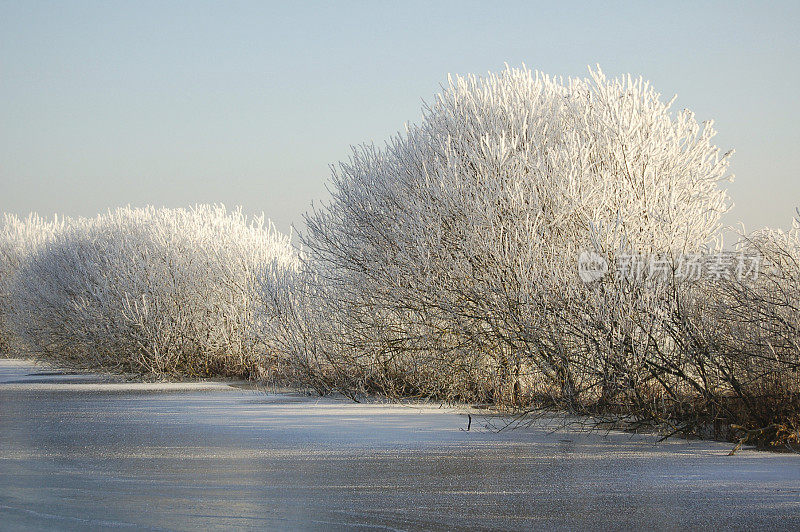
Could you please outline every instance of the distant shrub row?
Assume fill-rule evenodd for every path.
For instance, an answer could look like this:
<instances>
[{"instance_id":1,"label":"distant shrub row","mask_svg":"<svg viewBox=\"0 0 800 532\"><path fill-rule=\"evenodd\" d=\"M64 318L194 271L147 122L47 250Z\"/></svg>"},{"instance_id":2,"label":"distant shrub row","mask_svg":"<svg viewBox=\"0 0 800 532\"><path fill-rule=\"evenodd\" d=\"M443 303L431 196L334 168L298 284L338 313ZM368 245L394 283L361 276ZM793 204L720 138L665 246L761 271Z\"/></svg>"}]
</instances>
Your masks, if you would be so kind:
<instances>
[{"instance_id":1,"label":"distant shrub row","mask_svg":"<svg viewBox=\"0 0 800 532\"><path fill-rule=\"evenodd\" d=\"M740 249L761 258L760 275L678 278L678 257L717 251L721 216L731 204L719 183L729 179L728 158L714 144L712 123L698 124L690 110L676 111L643 79L607 79L598 69L587 79L554 79L522 68L484 77L454 78L424 111L421 123L390 139L384 147L361 146L333 171L330 202L306 215L301 252L263 222L213 206L188 210L122 209L88 220L5 219L0 250L0 329L8 349L17 345L54 359L89 366L159 374L248 376L356 395L363 393L489 403L513 410L554 407L605 419L767 444L800 444L800 229L743 235ZM665 258L662 278L613 276L633 254ZM578 276L578 258L587 250L602 258L610 272L588 282Z\"/></svg>"},{"instance_id":2,"label":"distant shrub row","mask_svg":"<svg viewBox=\"0 0 800 532\"><path fill-rule=\"evenodd\" d=\"M256 291L257 276L267 268L297 269L297 256L288 239L260 220L248 220L239 210L229 213L222 206L200 206L190 209L118 209L91 219L68 219L50 223L34 216L24 220L5 216L0 253L2 267L3 341L18 351L30 350L62 363L140 373L195 376L206 375L256 376L263 367L257 355L264 349L253 326L254 307L262 305Z\"/></svg>"}]
</instances>

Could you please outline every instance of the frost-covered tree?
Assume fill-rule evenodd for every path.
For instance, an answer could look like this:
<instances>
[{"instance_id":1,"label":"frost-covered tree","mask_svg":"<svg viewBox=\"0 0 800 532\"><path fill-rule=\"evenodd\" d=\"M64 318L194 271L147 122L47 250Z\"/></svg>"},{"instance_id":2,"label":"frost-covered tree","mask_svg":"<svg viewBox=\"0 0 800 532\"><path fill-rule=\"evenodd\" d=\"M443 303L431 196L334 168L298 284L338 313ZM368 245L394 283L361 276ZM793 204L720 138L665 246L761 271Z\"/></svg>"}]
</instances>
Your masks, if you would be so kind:
<instances>
[{"instance_id":1,"label":"frost-covered tree","mask_svg":"<svg viewBox=\"0 0 800 532\"><path fill-rule=\"evenodd\" d=\"M431 104L424 107L422 121L390 139L382 149L368 144L355 149L351 159L333 170L331 201L307 216L308 265L319 270L320 285L334 301L332 319L339 323L338 349L349 352L348 361L370 382L384 390L438 395L501 398L519 393L521 373L531 373L527 388L558 381L566 392L580 385L572 371L575 356L585 356L587 321L597 326L594 314L610 302L626 298L634 304L639 298L611 287L599 295L577 281L576 260L581 249L596 249L613 264L617 251L677 253L695 251L715 240L721 215L730 205L720 183L728 178L728 157L713 144L712 123L698 124L690 110L676 111L643 79L608 79L598 68L586 79L560 79L525 69L509 69L483 77L453 77ZM604 329L595 336L618 333Z\"/></svg>"},{"instance_id":2,"label":"frost-covered tree","mask_svg":"<svg viewBox=\"0 0 800 532\"><path fill-rule=\"evenodd\" d=\"M23 219L10 214L4 214L0 224L0 355L9 354L20 347L18 339L11 329L10 321L12 302L11 291L22 264L45 243L53 239L55 234L63 228L65 222L56 218L52 221L44 219L37 215L32 214Z\"/></svg>"},{"instance_id":3,"label":"frost-covered tree","mask_svg":"<svg viewBox=\"0 0 800 532\"><path fill-rule=\"evenodd\" d=\"M800 416L800 220L794 219L790 231L765 229L741 236L739 247L745 253L759 261L754 275L724 277L715 287L712 309L716 321L714 335L720 345L720 357L723 363L736 369L729 372L740 382L728 382L732 388L754 385L762 390L754 394L781 392L783 401L792 396L794 411ZM800 417L795 422L795 431L800 430ZM795 438L800 444L800 431ZM762 420L763 425L768 424L769 420ZM781 407L790 406L786 402Z\"/></svg>"},{"instance_id":4,"label":"frost-covered tree","mask_svg":"<svg viewBox=\"0 0 800 532\"><path fill-rule=\"evenodd\" d=\"M295 268L297 256L288 239L261 218L249 219L238 210L228 212L224 207L201 205L191 209L121 208L91 219L72 220L62 230L42 244L23 263L11 289L13 324L34 351L59 361L86 366L150 373L182 375L228 374L246 376L259 369L261 348L252 327L254 308L257 303L256 279L263 268Z\"/></svg>"}]
</instances>

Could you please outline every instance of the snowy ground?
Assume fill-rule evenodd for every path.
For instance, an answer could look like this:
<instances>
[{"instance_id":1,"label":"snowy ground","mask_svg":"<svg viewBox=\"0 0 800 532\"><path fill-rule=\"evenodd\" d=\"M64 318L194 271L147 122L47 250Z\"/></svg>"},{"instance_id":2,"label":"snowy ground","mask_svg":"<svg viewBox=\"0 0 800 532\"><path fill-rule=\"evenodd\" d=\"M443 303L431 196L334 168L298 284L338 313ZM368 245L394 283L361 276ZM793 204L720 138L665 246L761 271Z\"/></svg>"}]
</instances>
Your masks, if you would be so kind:
<instances>
[{"instance_id":1,"label":"snowy ground","mask_svg":"<svg viewBox=\"0 0 800 532\"><path fill-rule=\"evenodd\" d=\"M496 433L482 428L478 418L466 433L466 415L449 409L379 405L266 393L219 384L130 384L99 376L67 375L23 361L0 359L0 529L187 529L226 528L403 530L418 529L648 528L800 528L800 455L780 455L745 450L728 458L729 445L675 440L655 445L652 438L616 433L607 435L535 428Z\"/></svg>"}]
</instances>

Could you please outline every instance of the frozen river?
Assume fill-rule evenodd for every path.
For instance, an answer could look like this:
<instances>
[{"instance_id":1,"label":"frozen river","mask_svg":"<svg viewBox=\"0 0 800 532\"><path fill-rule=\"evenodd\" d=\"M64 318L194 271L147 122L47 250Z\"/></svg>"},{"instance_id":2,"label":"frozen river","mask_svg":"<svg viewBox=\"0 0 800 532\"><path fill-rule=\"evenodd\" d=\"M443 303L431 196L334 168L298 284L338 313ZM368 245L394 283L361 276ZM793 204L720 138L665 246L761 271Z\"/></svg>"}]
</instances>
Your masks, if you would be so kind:
<instances>
[{"instance_id":1,"label":"frozen river","mask_svg":"<svg viewBox=\"0 0 800 532\"><path fill-rule=\"evenodd\" d=\"M496 433L481 428L481 420L473 416L472 430L466 432L467 416L449 408L394 406L271 394L219 384L127 384L96 376L62 374L27 362L0 359L0 529L285 529L356 530L604 528L688 529L693 528L800 529L800 455L780 455L745 450L729 458L730 445L674 440L655 445L654 438L617 433L589 434L533 428Z\"/></svg>"}]
</instances>

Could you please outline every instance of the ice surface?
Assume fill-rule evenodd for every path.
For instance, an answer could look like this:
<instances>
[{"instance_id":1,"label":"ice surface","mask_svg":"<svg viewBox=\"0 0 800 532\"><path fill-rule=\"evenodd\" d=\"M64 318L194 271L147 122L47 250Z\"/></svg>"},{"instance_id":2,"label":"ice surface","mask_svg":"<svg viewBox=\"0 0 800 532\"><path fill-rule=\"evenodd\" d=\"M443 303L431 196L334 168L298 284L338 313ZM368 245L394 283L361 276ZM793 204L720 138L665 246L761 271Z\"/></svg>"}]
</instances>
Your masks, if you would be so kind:
<instances>
[{"instance_id":1,"label":"ice surface","mask_svg":"<svg viewBox=\"0 0 800 532\"><path fill-rule=\"evenodd\" d=\"M800 456L745 451L728 458L729 444L676 440L655 444L654 437L576 432L557 428L528 428L498 433L482 428L482 419L475 418L468 433L464 413L450 408L355 403L287 394L275 395L214 383L135 385L100 376L59 374L55 369L16 360L0 360L0 529L173 529L238 528L407 530L412 529L495 528L524 530L559 527L580 528L800 528Z\"/></svg>"}]
</instances>

